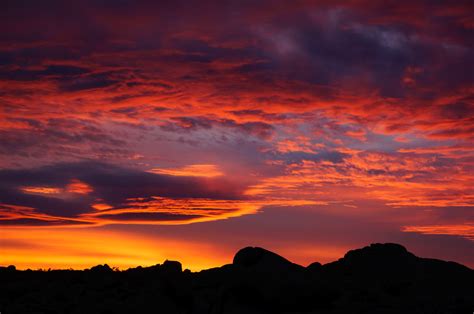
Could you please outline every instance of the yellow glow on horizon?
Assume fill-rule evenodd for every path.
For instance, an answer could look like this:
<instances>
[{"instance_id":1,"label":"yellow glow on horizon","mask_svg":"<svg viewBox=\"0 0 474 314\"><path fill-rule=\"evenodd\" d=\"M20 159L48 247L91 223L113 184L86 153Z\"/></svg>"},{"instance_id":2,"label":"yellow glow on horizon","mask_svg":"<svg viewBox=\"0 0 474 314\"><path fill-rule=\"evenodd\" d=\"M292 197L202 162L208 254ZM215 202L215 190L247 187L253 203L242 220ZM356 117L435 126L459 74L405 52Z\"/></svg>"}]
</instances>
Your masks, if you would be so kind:
<instances>
[{"instance_id":1,"label":"yellow glow on horizon","mask_svg":"<svg viewBox=\"0 0 474 314\"><path fill-rule=\"evenodd\" d=\"M87 228L80 229L56 228L52 229L46 228L3 228L0 232L0 266L14 265L19 269L49 269L83 269L106 263L110 266L122 269L139 266L149 266L162 263L167 259L180 261L184 268L196 271L222 265L229 262L229 257L221 253L210 244L189 242L173 239L155 237L152 239L127 233Z\"/></svg>"},{"instance_id":2,"label":"yellow glow on horizon","mask_svg":"<svg viewBox=\"0 0 474 314\"><path fill-rule=\"evenodd\" d=\"M64 228L8 227L0 230L0 266L14 265L19 269L85 269L101 264L107 264L111 267L117 267L122 270L139 266L145 267L163 263L166 260L175 260L181 262L184 269L195 271L222 266L231 262L234 255L240 249L253 243L224 245L218 243L178 239L153 235L152 237L131 232L105 230L101 228ZM315 244L307 245L258 243L257 245L268 249L295 263L306 266L314 262L327 263L338 259L344 255L350 247Z\"/></svg>"}]
</instances>

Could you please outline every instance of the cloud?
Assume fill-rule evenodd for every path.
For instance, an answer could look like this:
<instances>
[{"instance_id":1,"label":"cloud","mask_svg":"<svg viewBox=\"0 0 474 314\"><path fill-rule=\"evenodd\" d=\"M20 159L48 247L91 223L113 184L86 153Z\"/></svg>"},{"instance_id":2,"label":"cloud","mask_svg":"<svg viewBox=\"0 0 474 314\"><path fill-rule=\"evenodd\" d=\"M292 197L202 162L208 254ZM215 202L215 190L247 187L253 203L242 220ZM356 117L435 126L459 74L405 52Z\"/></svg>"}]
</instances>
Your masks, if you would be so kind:
<instances>
[{"instance_id":1,"label":"cloud","mask_svg":"<svg viewBox=\"0 0 474 314\"><path fill-rule=\"evenodd\" d=\"M46 224L50 221L56 224L69 221L79 224L101 224L105 223L141 221L147 223L181 220L186 222L202 219L217 219L228 216L239 215L240 211L251 212L244 200L240 201L241 196L238 187L228 183L223 179L200 178L195 176L169 175L140 171L97 162L84 162L80 163L66 163L30 169L0 170L0 192L2 203L2 214L1 223L18 224L37 220Z\"/></svg>"},{"instance_id":2,"label":"cloud","mask_svg":"<svg viewBox=\"0 0 474 314\"><path fill-rule=\"evenodd\" d=\"M93 74L86 76L69 79L62 79L59 84L60 90L67 92L73 92L92 89L99 89L108 87L118 83L118 80L111 78L110 74L106 73L96 73L98 74Z\"/></svg>"},{"instance_id":3,"label":"cloud","mask_svg":"<svg viewBox=\"0 0 474 314\"><path fill-rule=\"evenodd\" d=\"M434 225L412 226L406 226L401 229L405 232L414 232L423 234L438 235L450 235L461 236L474 241L474 225L469 223L465 224L453 225Z\"/></svg>"},{"instance_id":4,"label":"cloud","mask_svg":"<svg viewBox=\"0 0 474 314\"><path fill-rule=\"evenodd\" d=\"M348 152L332 156L323 153L319 154L300 153L296 154L284 154L280 159L286 161L287 165L283 174L265 179L247 189L245 193L252 196L265 195L275 195L289 199L318 199L324 201L338 201L360 199L376 199L385 201L385 204L397 207L415 206L448 207L474 206L470 184L473 178L469 170L469 160L466 164L458 162L458 167L454 170L449 160L432 156L423 156L407 153L357 152ZM287 160L288 156L299 156L297 160L291 158ZM319 193L315 193L316 188Z\"/></svg>"},{"instance_id":5,"label":"cloud","mask_svg":"<svg viewBox=\"0 0 474 314\"><path fill-rule=\"evenodd\" d=\"M174 117L170 119L174 122L168 122L161 126L161 129L170 132L181 131L185 131L208 130L212 128L224 128L236 130L242 133L264 139L268 139L273 135L274 127L267 123L256 121L240 123L230 119L219 119L204 117Z\"/></svg>"},{"instance_id":6,"label":"cloud","mask_svg":"<svg viewBox=\"0 0 474 314\"><path fill-rule=\"evenodd\" d=\"M159 174L178 176L203 177L211 177L222 176L224 173L220 171L216 165L208 164L195 164L180 168L168 169L155 168L150 170L149 172Z\"/></svg>"},{"instance_id":7,"label":"cloud","mask_svg":"<svg viewBox=\"0 0 474 314\"><path fill-rule=\"evenodd\" d=\"M30 81L39 80L43 78L68 77L72 77L87 73L88 69L80 67L67 65L50 65L40 70L27 70L27 69L7 71L3 72L0 76L0 79L9 80Z\"/></svg>"}]
</instances>

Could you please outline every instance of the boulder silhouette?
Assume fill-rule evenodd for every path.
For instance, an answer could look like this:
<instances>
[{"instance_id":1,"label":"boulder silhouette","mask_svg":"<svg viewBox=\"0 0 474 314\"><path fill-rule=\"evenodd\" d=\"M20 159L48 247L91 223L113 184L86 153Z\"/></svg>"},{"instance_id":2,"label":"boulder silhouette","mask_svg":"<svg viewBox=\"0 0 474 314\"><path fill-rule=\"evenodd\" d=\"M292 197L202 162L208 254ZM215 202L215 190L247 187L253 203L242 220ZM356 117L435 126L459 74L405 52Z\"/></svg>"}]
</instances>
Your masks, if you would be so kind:
<instances>
[{"instance_id":1,"label":"boulder silhouette","mask_svg":"<svg viewBox=\"0 0 474 314\"><path fill-rule=\"evenodd\" d=\"M336 267L341 272L357 274L362 276L391 275L397 276L406 272L409 275L416 271L419 260L415 255L409 252L402 246L398 244L390 243L383 244L377 243L360 249L352 250L346 253L344 257L335 262L327 264L323 267L330 269Z\"/></svg>"},{"instance_id":2,"label":"boulder silhouette","mask_svg":"<svg viewBox=\"0 0 474 314\"><path fill-rule=\"evenodd\" d=\"M166 272L171 273L181 273L182 271L182 266L180 262L176 261L173 261L167 260L161 265L161 269Z\"/></svg>"},{"instance_id":3,"label":"boulder silhouette","mask_svg":"<svg viewBox=\"0 0 474 314\"><path fill-rule=\"evenodd\" d=\"M280 313L426 313L472 313L474 306L474 270L456 263L417 257L400 245L391 243L383 244L377 243L363 248L350 251L337 261L323 265L316 262L305 268L263 248L247 247L237 252L231 264L199 272L182 271L182 265L176 261L169 261L149 267L139 267L121 271L114 270L106 264L93 267L88 270L21 271L12 266L0 268L0 313L167 313L212 314L251 313L255 314Z\"/></svg>"},{"instance_id":4,"label":"boulder silhouette","mask_svg":"<svg viewBox=\"0 0 474 314\"><path fill-rule=\"evenodd\" d=\"M282 257L279 255L265 249L258 247L247 247L238 251L234 257L233 261L233 265L244 268L267 272L278 271L289 271L303 268L299 265L295 264Z\"/></svg>"},{"instance_id":5,"label":"boulder silhouette","mask_svg":"<svg viewBox=\"0 0 474 314\"><path fill-rule=\"evenodd\" d=\"M401 245L394 243L387 243L383 244L379 243L376 243L360 249L351 250L345 254L343 259L348 262L363 262L380 263L378 262L387 263L396 263L401 261L403 262L416 259L415 255L407 251L407 249Z\"/></svg>"},{"instance_id":6,"label":"boulder silhouette","mask_svg":"<svg viewBox=\"0 0 474 314\"><path fill-rule=\"evenodd\" d=\"M105 264L101 265L98 265L90 268L90 271L96 273L106 273L113 272L113 270L109 265Z\"/></svg>"},{"instance_id":7,"label":"boulder silhouette","mask_svg":"<svg viewBox=\"0 0 474 314\"><path fill-rule=\"evenodd\" d=\"M319 271L322 269L322 264L318 262L314 262L312 263L305 268L309 271L314 271L312 272Z\"/></svg>"}]
</instances>

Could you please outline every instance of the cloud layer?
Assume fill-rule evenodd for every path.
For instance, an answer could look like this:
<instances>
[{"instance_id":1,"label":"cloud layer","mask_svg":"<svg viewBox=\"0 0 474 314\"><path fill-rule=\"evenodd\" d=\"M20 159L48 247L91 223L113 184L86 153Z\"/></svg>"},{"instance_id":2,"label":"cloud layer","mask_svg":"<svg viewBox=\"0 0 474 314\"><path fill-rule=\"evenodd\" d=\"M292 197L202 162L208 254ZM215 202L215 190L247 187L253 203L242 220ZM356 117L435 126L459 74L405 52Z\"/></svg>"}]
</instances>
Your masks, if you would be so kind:
<instances>
[{"instance_id":1,"label":"cloud layer","mask_svg":"<svg viewBox=\"0 0 474 314\"><path fill-rule=\"evenodd\" d=\"M188 176L184 177L164 175L123 168L106 164L93 162L67 163L31 169L0 171L0 195L2 202L0 206L0 223L7 224L56 225L54 224L93 225L111 223L185 223L236 216L253 212L255 207L240 199L239 188L228 183L224 180Z\"/></svg>"}]
</instances>

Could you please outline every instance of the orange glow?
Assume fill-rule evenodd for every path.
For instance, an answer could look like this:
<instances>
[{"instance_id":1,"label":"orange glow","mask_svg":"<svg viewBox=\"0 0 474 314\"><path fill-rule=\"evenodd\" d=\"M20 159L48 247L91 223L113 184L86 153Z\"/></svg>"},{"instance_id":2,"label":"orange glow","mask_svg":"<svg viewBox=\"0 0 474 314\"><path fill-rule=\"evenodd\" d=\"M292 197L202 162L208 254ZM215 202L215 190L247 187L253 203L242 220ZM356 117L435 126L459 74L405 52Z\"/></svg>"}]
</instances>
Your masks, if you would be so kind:
<instances>
[{"instance_id":1,"label":"orange glow","mask_svg":"<svg viewBox=\"0 0 474 314\"><path fill-rule=\"evenodd\" d=\"M22 187L21 190L26 193L33 194L45 194L47 195L62 194L63 192L79 194L85 195L90 193L93 191L92 187L85 183L79 180L73 179L64 189L60 188L41 186L30 186Z\"/></svg>"},{"instance_id":2,"label":"orange glow","mask_svg":"<svg viewBox=\"0 0 474 314\"><path fill-rule=\"evenodd\" d=\"M18 269L49 269L83 269L106 263L110 266L122 269L139 266L149 266L161 263L167 259L180 261L184 268L196 271L224 265L231 262L233 256L240 247L222 247L200 241L187 241L157 236L151 238L131 233L105 230L98 228L56 228L10 227L1 229L2 248L0 258L0 265L16 265ZM329 245L310 245L294 244L288 245L262 244L267 248L301 265L307 265L316 261L323 263L331 262L343 256L350 247Z\"/></svg>"},{"instance_id":3,"label":"orange glow","mask_svg":"<svg viewBox=\"0 0 474 314\"><path fill-rule=\"evenodd\" d=\"M256 213L260 207L259 203L243 201L203 199L175 199L160 197L152 197L152 200L148 200L144 202L140 200L130 200L126 207L118 209L107 209L105 208L98 212L84 214L80 216L81 221L98 224L107 224L111 223L118 224L128 224L132 222L142 224L173 225L177 225L216 220ZM122 221L114 218L114 215L120 215L123 214L162 214L169 215L168 218L163 218L159 220L129 219ZM100 208L107 204L94 204ZM182 215L183 219L175 219L172 217L180 217ZM108 218L100 217L106 214Z\"/></svg>"},{"instance_id":4,"label":"orange glow","mask_svg":"<svg viewBox=\"0 0 474 314\"><path fill-rule=\"evenodd\" d=\"M130 199L125 207L116 209L106 203L95 203L90 206L97 211L82 214L75 218L58 217L36 212L34 208L4 204L0 204L0 220L7 220L27 218L34 218L42 221L61 222L74 222L69 228L83 227L88 225L129 224L158 225L183 225L192 223L214 221L258 213L263 206L289 206L322 205L328 203L321 201L298 199L287 199L283 197L277 197L259 200L225 200L203 199L175 199L153 196L151 200L137 199ZM131 215L126 219L120 219L121 215ZM153 218L153 215L158 215L158 218ZM137 219L133 216L142 217ZM148 219L144 218L150 215Z\"/></svg>"},{"instance_id":5,"label":"orange glow","mask_svg":"<svg viewBox=\"0 0 474 314\"><path fill-rule=\"evenodd\" d=\"M109 224L128 224L132 223L136 224L161 225L183 225L193 223L219 220L257 213L264 206L289 206L320 205L326 203L307 200L302 200L272 199L255 201L231 200L195 199L174 199L159 197L153 197L152 199L145 202L138 200L130 200L127 207L116 209L104 209L97 212L84 214L79 217L79 221L100 225ZM120 220L113 217L120 214L164 214L169 216L158 220L148 219L134 219ZM183 217L180 219L173 219L180 216ZM107 214L107 218L100 217ZM107 205L105 204L94 204L97 205Z\"/></svg>"},{"instance_id":6,"label":"orange glow","mask_svg":"<svg viewBox=\"0 0 474 314\"><path fill-rule=\"evenodd\" d=\"M213 177L222 176L223 174L216 165L210 164L193 164L195 165L190 165L180 168L171 168L167 169L155 168L148 172L159 174L178 176Z\"/></svg>"},{"instance_id":7,"label":"orange glow","mask_svg":"<svg viewBox=\"0 0 474 314\"><path fill-rule=\"evenodd\" d=\"M0 232L2 244L0 258L0 265L7 265L14 264L20 269L32 268L55 269L65 268L82 269L96 265L106 263L111 266L123 269L139 266L149 266L161 263L167 259L178 260L183 264L183 268L187 268L195 271L221 265L230 262L230 257L217 250L211 245L202 243L188 242L165 238L156 238L151 239L129 234L93 229L77 229L55 228L53 233L51 229L25 228L3 228Z\"/></svg>"},{"instance_id":8,"label":"orange glow","mask_svg":"<svg viewBox=\"0 0 474 314\"><path fill-rule=\"evenodd\" d=\"M414 232L424 234L447 235L452 235L464 237L473 241L474 241L474 223L469 223L465 224L445 225L412 226L404 226L401 231L408 232Z\"/></svg>"},{"instance_id":9,"label":"orange glow","mask_svg":"<svg viewBox=\"0 0 474 314\"><path fill-rule=\"evenodd\" d=\"M66 191L70 193L83 194L88 194L92 192L93 191L92 187L87 184L76 179L74 180L72 180L71 183L66 186Z\"/></svg>"},{"instance_id":10,"label":"orange glow","mask_svg":"<svg viewBox=\"0 0 474 314\"><path fill-rule=\"evenodd\" d=\"M321 197L337 200L354 197L353 191L357 191L357 198L379 199L394 207L407 206L431 206L435 207L454 206L474 206L474 197L469 187L474 178L469 172L463 172L461 168L451 168L442 173L436 173L439 178L431 180L413 180L419 171L430 173L434 170L431 165L432 157L406 155L396 156L379 153L365 153L352 152L351 156L340 163L334 163L330 161L313 161L303 160L302 162L288 165L284 175L265 178L255 185L249 187L244 193L249 196L271 198L278 195L287 199L314 200L324 201ZM342 189L346 189L345 195L338 193Z\"/></svg>"},{"instance_id":11,"label":"orange glow","mask_svg":"<svg viewBox=\"0 0 474 314\"><path fill-rule=\"evenodd\" d=\"M36 212L34 208L25 206L6 204L0 203L0 220L23 219L21 218L28 219L33 219L44 222L54 222L65 221L68 219L62 219L50 216L46 214Z\"/></svg>"},{"instance_id":12,"label":"orange glow","mask_svg":"<svg viewBox=\"0 0 474 314\"><path fill-rule=\"evenodd\" d=\"M286 139L276 143L278 151L283 152L299 152L314 153L325 145L321 144L312 144L309 137L302 136L298 136L294 139Z\"/></svg>"},{"instance_id":13,"label":"orange glow","mask_svg":"<svg viewBox=\"0 0 474 314\"><path fill-rule=\"evenodd\" d=\"M46 187L35 186L31 186L29 187L25 187L21 188L22 191L29 194L58 194L62 192L62 190L58 188Z\"/></svg>"},{"instance_id":14,"label":"orange glow","mask_svg":"<svg viewBox=\"0 0 474 314\"><path fill-rule=\"evenodd\" d=\"M337 260L343 256L351 247L335 245L321 245L319 244L311 245L295 244L297 245L277 247L273 250L283 256L287 257L291 257L291 261L296 262L299 264L306 266L314 262L327 263Z\"/></svg>"},{"instance_id":15,"label":"orange glow","mask_svg":"<svg viewBox=\"0 0 474 314\"><path fill-rule=\"evenodd\" d=\"M100 211L101 210L107 210L113 208L113 207L107 204L103 203L94 203L96 204L92 204L91 207L95 209Z\"/></svg>"}]
</instances>

